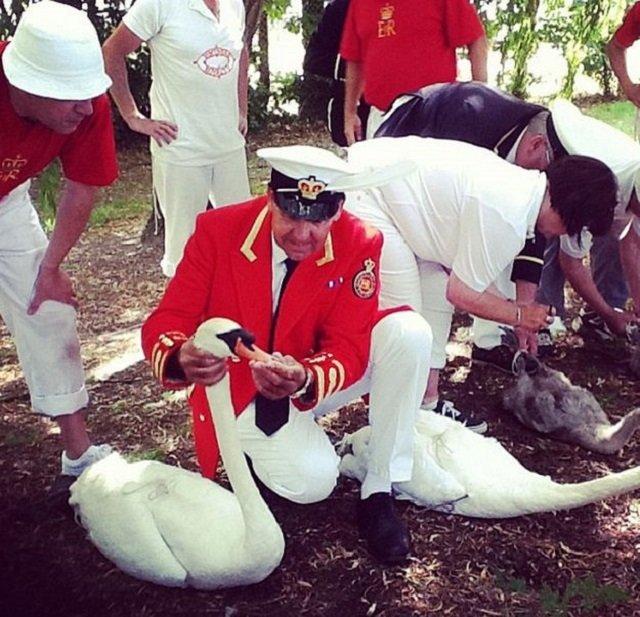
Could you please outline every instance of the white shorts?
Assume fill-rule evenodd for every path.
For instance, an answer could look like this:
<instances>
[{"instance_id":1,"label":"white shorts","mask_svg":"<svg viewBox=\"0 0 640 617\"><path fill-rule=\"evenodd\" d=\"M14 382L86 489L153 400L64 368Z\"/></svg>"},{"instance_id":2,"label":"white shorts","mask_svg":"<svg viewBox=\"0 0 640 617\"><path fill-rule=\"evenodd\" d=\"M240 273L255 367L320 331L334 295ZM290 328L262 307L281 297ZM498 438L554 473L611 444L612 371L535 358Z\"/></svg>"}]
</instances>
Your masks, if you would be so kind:
<instances>
[{"instance_id":1,"label":"white shorts","mask_svg":"<svg viewBox=\"0 0 640 617\"><path fill-rule=\"evenodd\" d=\"M248 200L251 196L247 172L246 154L243 147L212 165L194 167L175 165L152 157L153 190L164 219L165 238L164 243L164 255L161 262L162 270L165 276L172 277L182 256L185 244L195 228L195 221L198 214L206 210L209 201L215 207L238 203Z\"/></svg>"},{"instance_id":2,"label":"white shorts","mask_svg":"<svg viewBox=\"0 0 640 617\"><path fill-rule=\"evenodd\" d=\"M255 473L265 485L279 495L297 503L312 503L323 500L332 492L337 480L339 459L326 433L316 422L316 418L341 407L369 392L369 421L371 428L369 472L391 483L407 481L411 478L416 415L426 388L431 344L431 332L427 323L414 311L401 311L386 316L373 329L369 364L362 378L348 388L325 399L312 411L300 412L291 404L288 423L270 436L266 436L255 424L255 407L252 402L237 418L237 425L244 452L251 458Z\"/></svg>"},{"instance_id":3,"label":"white shorts","mask_svg":"<svg viewBox=\"0 0 640 617\"><path fill-rule=\"evenodd\" d=\"M71 306L53 301L44 302L36 314L29 317L27 312L39 266L47 245L47 239L28 194L29 181L14 190L0 201L0 314L14 337L21 366L29 389L32 406L35 412L54 417L73 413L88 405L88 396L84 383L84 375L76 326L76 312Z\"/></svg>"}]
</instances>

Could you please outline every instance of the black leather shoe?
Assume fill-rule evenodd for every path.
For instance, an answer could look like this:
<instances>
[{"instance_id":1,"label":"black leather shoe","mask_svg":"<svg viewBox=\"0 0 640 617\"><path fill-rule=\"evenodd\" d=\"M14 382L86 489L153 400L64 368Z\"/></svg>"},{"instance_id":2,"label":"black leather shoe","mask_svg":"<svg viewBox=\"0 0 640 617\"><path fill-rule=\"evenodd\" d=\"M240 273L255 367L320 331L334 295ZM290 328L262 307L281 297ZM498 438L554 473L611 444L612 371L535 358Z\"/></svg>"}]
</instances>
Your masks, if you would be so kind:
<instances>
[{"instance_id":1,"label":"black leather shoe","mask_svg":"<svg viewBox=\"0 0 640 617\"><path fill-rule=\"evenodd\" d=\"M374 493L367 498L358 502L357 509L357 518L358 526L361 536L367 541L370 552L380 561L387 564L394 564L404 561L408 558L411 548L411 540L409 531L396 512L391 495L384 493Z\"/></svg>"}]
</instances>

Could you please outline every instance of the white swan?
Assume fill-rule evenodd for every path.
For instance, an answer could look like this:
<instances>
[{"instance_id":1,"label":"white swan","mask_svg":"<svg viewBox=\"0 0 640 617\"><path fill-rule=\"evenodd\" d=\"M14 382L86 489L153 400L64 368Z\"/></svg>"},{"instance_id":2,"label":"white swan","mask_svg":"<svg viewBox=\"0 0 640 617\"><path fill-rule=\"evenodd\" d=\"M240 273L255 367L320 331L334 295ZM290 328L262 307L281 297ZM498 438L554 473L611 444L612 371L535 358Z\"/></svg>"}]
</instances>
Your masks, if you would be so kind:
<instances>
[{"instance_id":1,"label":"white swan","mask_svg":"<svg viewBox=\"0 0 640 617\"><path fill-rule=\"evenodd\" d=\"M284 551L284 539L281 529L261 497L250 474L237 434L227 375L221 382L207 388L207 397L214 418L221 454L233 493L195 473L153 461L127 463L119 454L113 454L88 468L72 486L70 502L96 547L122 570L135 577L163 585L212 589L256 583L264 579L280 564ZM232 356L230 346L219 337L239 329L238 324L226 319L214 318L201 325L195 336L195 345L220 357ZM231 349L239 337L238 333L231 335Z\"/></svg>"},{"instance_id":2,"label":"white swan","mask_svg":"<svg viewBox=\"0 0 640 617\"><path fill-rule=\"evenodd\" d=\"M394 484L394 490L399 497L436 510L472 517L489 518L508 518L533 513L575 508L635 489L640 487L640 467L577 484L559 484L549 478L527 470L495 439L472 432L459 423L428 411L420 410L416 427L416 438L412 479L407 482ZM342 455L340 470L343 475L362 481L367 468L369 427L365 427L344 438L339 450Z\"/></svg>"}]
</instances>

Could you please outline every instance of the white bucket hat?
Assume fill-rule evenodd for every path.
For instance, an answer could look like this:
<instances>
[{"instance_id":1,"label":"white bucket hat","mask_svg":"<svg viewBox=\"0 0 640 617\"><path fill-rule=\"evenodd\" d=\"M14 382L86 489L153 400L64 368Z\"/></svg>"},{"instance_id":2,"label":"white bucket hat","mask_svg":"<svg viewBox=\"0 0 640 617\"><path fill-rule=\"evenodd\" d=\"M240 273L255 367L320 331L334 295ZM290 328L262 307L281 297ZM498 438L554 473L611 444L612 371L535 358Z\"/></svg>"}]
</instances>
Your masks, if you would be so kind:
<instances>
[{"instance_id":1,"label":"white bucket hat","mask_svg":"<svg viewBox=\"0 0 640 617\"><path fill-rule=\"evenodd\" d=\"M46 0L30 6L24 11L13 38L2 56L3 67L9 83L20 90L39 96L60 100L88 100L105 92L112 83L105 72L102 54L96 31L85 13L70 6Z\"/></svg>"}]
</instances>

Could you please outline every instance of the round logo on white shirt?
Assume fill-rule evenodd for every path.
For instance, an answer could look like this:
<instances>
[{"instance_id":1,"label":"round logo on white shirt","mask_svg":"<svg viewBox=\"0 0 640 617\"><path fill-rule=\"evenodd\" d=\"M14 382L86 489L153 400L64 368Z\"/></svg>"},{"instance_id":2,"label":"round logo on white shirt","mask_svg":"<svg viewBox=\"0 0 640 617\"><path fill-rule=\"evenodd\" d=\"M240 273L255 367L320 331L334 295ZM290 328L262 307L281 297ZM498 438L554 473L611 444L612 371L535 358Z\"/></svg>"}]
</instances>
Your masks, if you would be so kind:
<instances>
[{"instance_id":1,"label":"round logo on white shirt","mask_svg":"<svg viewBox=\"0 0 640 617\"><path fill-rule=\"evenodd\" d=\"M234 58L233 54L227 49L216 46L203 52L195 62L202 72L211 77L220 78L228 74L233 69Z\"/></svg>"}]
</instances>

